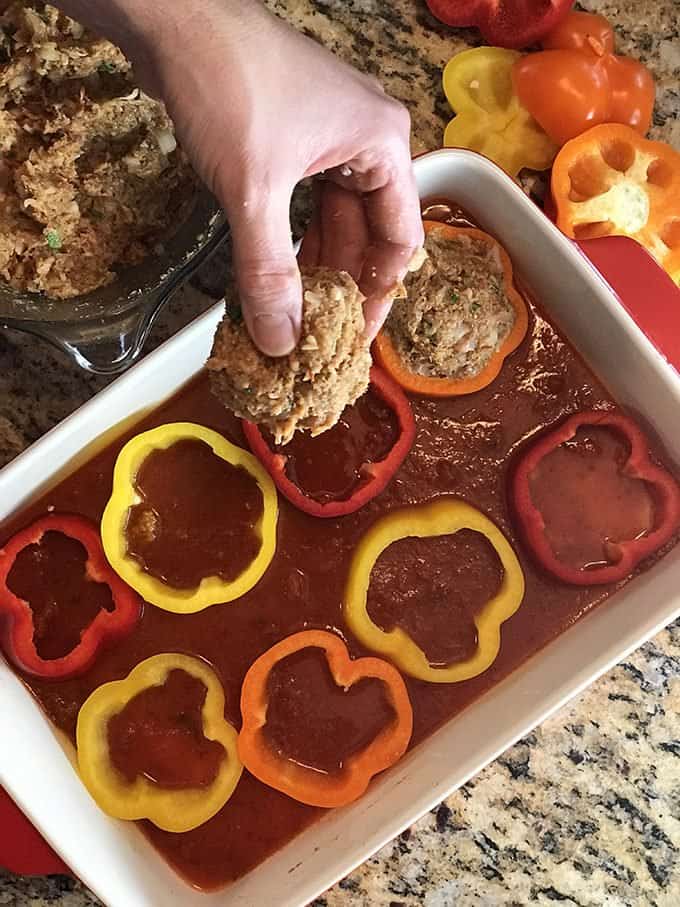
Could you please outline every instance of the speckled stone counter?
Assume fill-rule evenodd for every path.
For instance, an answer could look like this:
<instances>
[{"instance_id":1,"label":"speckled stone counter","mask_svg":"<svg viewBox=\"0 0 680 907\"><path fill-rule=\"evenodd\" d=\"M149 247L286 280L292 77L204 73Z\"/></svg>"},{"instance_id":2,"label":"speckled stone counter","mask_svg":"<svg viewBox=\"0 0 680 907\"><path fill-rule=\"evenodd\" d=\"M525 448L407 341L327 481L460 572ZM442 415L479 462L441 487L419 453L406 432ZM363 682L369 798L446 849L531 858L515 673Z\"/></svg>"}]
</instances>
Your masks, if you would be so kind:
<instances>
[{"instance_id":1,"label":"speckled stone counter","mask_svg":"<svg viewBox=\"0 0 680 907\"><path fill-rule=\"evenodd\" d=\"M315 903L315 907L484 907L556 903L581 907L678 907L680 903L680 625L673 626L654 639L569 706L498 759L481 774ZM421 0L274 0L270 5L292 22L354 64L379 76L389 91L409 105L414 122L414 152L438 147L449 111L440 86L441 68L451 55L476 39L475 32L453 32L433 22ZM0 332L0 466L100 389L105 382L80 373L62 356L29 337ZM680 2L676 0L592 0L584 5L608 15L616 22L620 52L635 54L653 69L659 82L653 133L680 148ZM68 878L21 880L0 872L1 907L89 907L99 902ZM224 278L222 264L214 261L169 307L156 325L150 348L204 309Z\"/></svg>"}]
</instances>

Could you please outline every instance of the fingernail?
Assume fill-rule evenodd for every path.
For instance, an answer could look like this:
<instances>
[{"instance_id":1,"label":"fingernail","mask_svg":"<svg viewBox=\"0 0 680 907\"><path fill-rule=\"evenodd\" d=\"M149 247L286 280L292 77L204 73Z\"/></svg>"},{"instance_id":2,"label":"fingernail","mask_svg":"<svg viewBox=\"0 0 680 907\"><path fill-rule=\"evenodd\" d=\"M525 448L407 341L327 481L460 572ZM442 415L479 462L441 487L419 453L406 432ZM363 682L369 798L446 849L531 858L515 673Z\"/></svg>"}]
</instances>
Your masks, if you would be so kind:
<instances>
[{"instance_id":1,"label":"fingernail","mask_svg":"<svg viewBox=\"0 0 680 907\"><path fill-rule=\"evenodd\" d=\"M258 347L266 354L272 356L281 356L289 354L296 344L296 335L295 328L291 319L287 314L262 313L255 315L253 322L253 338Z\"/></svg>"}]
</instances>

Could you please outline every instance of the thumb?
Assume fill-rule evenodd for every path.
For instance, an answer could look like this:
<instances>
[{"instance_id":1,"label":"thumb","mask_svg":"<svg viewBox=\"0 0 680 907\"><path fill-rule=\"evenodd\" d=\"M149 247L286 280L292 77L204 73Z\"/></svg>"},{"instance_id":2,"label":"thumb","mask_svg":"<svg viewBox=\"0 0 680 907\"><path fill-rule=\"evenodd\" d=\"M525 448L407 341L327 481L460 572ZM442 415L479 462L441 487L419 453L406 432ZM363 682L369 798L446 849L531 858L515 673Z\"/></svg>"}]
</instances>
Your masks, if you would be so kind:
<instances>
[{"instance_id":1,"label":"thumb","mask_svg":"<svg viewBox=\"0 0 680 907\"><path fill-rule=\"evenodd\" d=\"M299 336L302 307L302 285L292 240L289 215L290 197L284 192L277 194L271 193L263 203L245 203L232 207L230 219L236 279L245 323L253 340L263 353L272 356L282 356L290 353L296 344Z\"/></svg>"}]
</instances>

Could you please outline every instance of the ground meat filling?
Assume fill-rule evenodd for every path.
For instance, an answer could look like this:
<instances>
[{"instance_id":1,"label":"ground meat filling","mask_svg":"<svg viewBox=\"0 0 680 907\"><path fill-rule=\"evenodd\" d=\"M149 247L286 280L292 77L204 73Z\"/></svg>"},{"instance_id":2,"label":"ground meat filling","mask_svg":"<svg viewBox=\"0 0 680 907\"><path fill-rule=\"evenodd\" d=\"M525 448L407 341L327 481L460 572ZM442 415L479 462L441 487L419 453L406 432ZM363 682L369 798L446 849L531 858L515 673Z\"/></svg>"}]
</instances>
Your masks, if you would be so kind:
<instances>
[{"instance_id":1,"label":"ground meat filling","mask_svg":"<svg viewBox=\"0 0 680 907\"><path fill-rule=\"evenodd\" d=\"M442 237L434 231L427 234L425 245L428 256L420 271L408 275L405 282L408 298L395 300L386 326L389 336L407 367L414 373L437 378L472 378L480 373L511 332L516 318L515 310L506 293L503 268L497 249L475 238L463 235L454 239Z\"/></svg>"},{"instance_id":2,"label":"ground meat filling","mask_svg":"<svg viewBox=\"0 0 680 907\"><path fill-rule=\"evenodd\" d=\"M88 33L82 26L42 2L0 2L0 279L19 290L67 298L90 292L114 280L116 266L136 263L154 251L187 214L196 181L185 156L176 146L172 125L162 105L143 95L133 82L129 63L115 46Z\"/></svg>"},{"instance_id":3,"label":"ground meat filling","mask_svg":"<svg viewBox=\"0 0 680 907\"><path fill-rule=\"evenodd\" d=\"M335 425L346 407L354 403L368 389L371 360L368 340L364 334L363 296L349 274L322 268L302 269L303 291L303 310L301 338L297 348L288 356L276 358L265 356L254 345L243 322L235 289L228 289L226 315L216 334L212 355L208 362L213 393L238 416L254 422L269 430L277 443L288 443L296 430L309 430L314 437Z\"/></svg>"}]
</instances>

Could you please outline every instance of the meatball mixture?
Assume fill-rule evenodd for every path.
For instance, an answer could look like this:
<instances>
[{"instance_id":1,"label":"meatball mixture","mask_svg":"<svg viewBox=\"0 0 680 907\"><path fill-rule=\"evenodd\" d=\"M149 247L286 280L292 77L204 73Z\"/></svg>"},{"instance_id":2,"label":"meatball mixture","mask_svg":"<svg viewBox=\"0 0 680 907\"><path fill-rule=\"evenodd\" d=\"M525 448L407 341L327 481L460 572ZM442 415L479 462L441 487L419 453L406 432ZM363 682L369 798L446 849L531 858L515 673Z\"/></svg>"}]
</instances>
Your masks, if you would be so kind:
<instances>
[{"instance_id":1,"label":"meatball mixture","mask_svg":"<svg viewBox=\"0 0 680 907\"><path fill-rule=\"evenodd\" d=\"M410 371L426 376L442 378L473 377L480 373L511 332L516 318L515 310L506 293L503 268L497 249L475 238L463 235L454 239L444 237L436 230L426 235L425 247L428 257L419 272L408 274L405 282L407 297L395 301L384 328Z\"/></svg>"},{"instance_id":2,"label":"meatball mixture","mask_svg":"<svg viewBox=\"0 0 680 907\"><path fill-rule=\"evenodd\" d=\"M239 416L259 424L271 432L276 443L288 443L296 430L308 430L314 436L330 428L337 422L346 406L353 404L368 389L371 360L368 340L364 333L363 296L349 274L322 268L302 269L303 287L303 309L301 339L296 349L288 356L277 358L267 357L255 347L243 322L235 289L228 292L226 315L216 334L211 358L208 363L213 391L223 404Z\"/></svg>"},{"instance_id":3,"label":"meatball mixture","mask_svg":"<svg viewBox=\"0 0 680 907\"><path fill-rule=\"evenodd\" d=\"M17 289L64 299L92 291L113 280L116 266L135 263L152 253L187 214L196 181L184 154L177 148L172 125L162 105L143 95L134 83L128 62L114 45L91 34L74 21L42 2L0 2L0 279Z\"/></svg>"}]
</instances>

